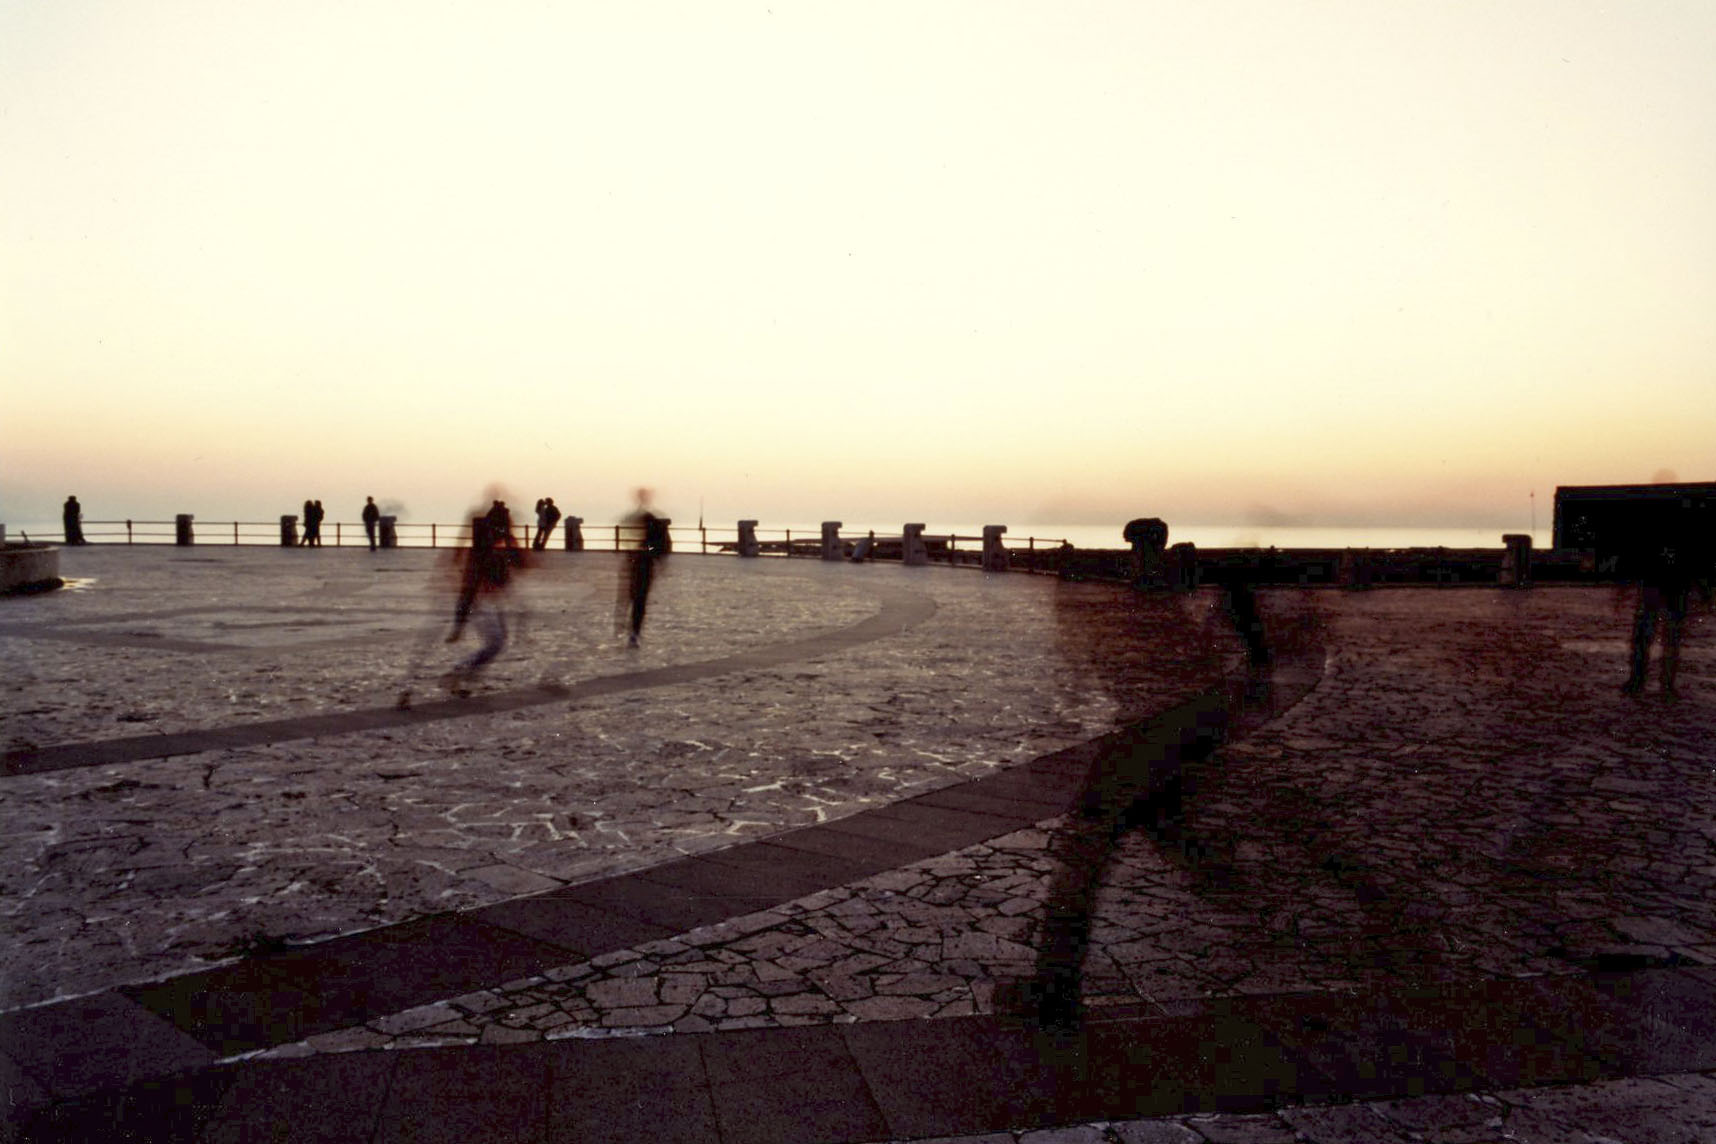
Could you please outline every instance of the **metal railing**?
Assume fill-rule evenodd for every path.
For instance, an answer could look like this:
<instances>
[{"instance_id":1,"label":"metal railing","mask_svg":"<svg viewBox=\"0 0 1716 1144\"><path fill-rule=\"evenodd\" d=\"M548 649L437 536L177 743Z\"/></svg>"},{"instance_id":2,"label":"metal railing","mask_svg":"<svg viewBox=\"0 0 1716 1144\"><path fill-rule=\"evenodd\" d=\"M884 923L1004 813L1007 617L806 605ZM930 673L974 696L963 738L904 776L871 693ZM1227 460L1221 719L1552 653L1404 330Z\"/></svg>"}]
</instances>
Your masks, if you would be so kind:
<instances>
[{"instance_id":1,"label":"metal railing","mask_svg":"<svg viewBox=\"0 0 1716 1144\"><path fill-rule=\"evenodd\" d=\"M180 537L177 520L84 520L82 527L85 542L94 545L176 545ZM242 546L285 547L281 521L207 521L193 518L190 525L194 546ZM463 548L470 543L471 524L398 521L393 526L397 548ZM759 527L754 530L760 557L816 559L822 556L822 533L816 529L771 529ZM669 526L673 552L736 556L741 538L737 527ZM983 537L950 533L925 533L922 537L930 562L959 566L981 564ZM580 530L585 551L619 551L631 546L637 529L624 523L585 525ZM870 559L902 559L903 536L867 532L841 533L842 553L848 557L861 539L873 540ZM324 519L320 526L321 547L368 547L368 536L362 523ZM1007 546L1012 559L1032 567L1062 547L1059 538L1009 538ZM522 545L534 546L537 530L533 521L514 524L514 533ZM63 533L58 529L15 535L49 543L63 542ZM556 524L544 550L563 551L564 529ZM293 548L306 546L301 523L293 526Z\"/></svg>"}]
</instances>

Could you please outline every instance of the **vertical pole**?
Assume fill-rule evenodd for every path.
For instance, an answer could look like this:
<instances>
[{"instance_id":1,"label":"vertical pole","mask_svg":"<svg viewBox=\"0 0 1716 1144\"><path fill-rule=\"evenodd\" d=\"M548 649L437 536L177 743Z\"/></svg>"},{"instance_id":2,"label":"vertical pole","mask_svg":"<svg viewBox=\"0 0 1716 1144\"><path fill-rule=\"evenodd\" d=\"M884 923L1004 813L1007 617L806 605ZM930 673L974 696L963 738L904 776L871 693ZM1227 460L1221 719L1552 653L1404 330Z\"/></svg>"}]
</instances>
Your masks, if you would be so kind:
<instances>
[{"instance_id":1,"label":"vertical pole","mask_svg":"<svg viewBox=\"0 0 1716 1144\"><path fill-rule=\"evenodd\" d=\"M791 559L792 555L791 530L789 528L785 530L786 544L786 556Z\"/></svg>"},{"instance_id":2,"label":"vertical pole","mask_svg":"<svg viewBox=\"0 0 1716 1144\"><path fill-rule=\"evenodd\" d=\"M132 530L133 522L129 519L126 520L127 542L128 547L133 543Z\"/></svg>"},{"instance_id":3,"label":"vertical pole","mask_svg":"<svg viewBox=\"0 0 1716 1144\"><path fill-rule=\"evenodd\" d=\"M239 543L239 524L236 520L233 524L233 542L236 547Z\"/></svg>"},{"instance_id":4,"label":"vertical pole","mask_svg":"<svg viewBox=\"0 0 1716 1144\"><path fill-rule=\"evenodd\" d=\"M340 522L336 521L336 547L341 546L341 526Z\"/></svg>"},{"instance_id":5,"label":"vertical pole","mask_svg":"<svg viewBox=\"0 0 1716 1144\"><path fill-rule=\"evenodd\" d=\"M431 547L432 549L437 547L437 525L432 522L431 525Z\"/></svg>"}]
</instances>

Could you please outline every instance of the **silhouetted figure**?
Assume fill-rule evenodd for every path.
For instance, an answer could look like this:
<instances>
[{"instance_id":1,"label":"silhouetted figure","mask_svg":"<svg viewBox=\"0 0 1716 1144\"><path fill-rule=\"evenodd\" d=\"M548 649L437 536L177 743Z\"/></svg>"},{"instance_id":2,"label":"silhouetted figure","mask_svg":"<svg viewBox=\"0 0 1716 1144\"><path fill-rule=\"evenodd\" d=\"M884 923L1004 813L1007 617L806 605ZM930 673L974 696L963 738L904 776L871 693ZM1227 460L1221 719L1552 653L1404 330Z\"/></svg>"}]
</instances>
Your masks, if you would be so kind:
<instances>
[{"instance_id":1,"label":"silhouetted figure","mask_svg":"<svg viewBox=\"0 0 1716 1144\"><path fill-rule=\"evenodd\" d=\"M62 513L65 542L68 545L83 545L87 543L82 531L82 516L81 507L75 495L70 495L64 504Z\"/></svg>"},{"instance_id":2,"label":"silhouetted figure","mask_svg":"<svg viewBox=\"0 0 1716 1144\"><path fill-rule=\"evenodd\" d=\"M371 552L377 551L378 546L377 532L381 516L379 508L375 503L372 496L366 498L366 503L362 511L361 517Z\"/></svg>"},{"instance_id":3,"label":"silhouetted figure","mask_svg":"<svg viewBox=\"0 0 1716 1144\"><path fill-rule=\"evenodd\" d=\"M1637 583L1638 594L1631 637L1630 674L1622 689L1628 694L1640 694L1647 680L1651 649L1659 626L1662 633L1662 651L1659 664L1660 687L1663 695L1673 697L1685 620L1695 587L1707 602L1711 595L1712 554L1707 514L1687 507L1660 513L1646 536L1641 536L1634 551L1624 556Z\"/></svg>"},{"instance_id":4,"label":"silhouetted figure","mask_svg":"<svg viewBox=\"0 0 1716 1144\"><path fill-rule=\"evenodd\" d=\"M539 551L545 549L551 535L562 514L555 504L551 496L539 502L537 514L537 533L532 547Z\"/></svg>"},{"instance_id":5,"label":"silhouetted figure","mask_svg":"<svg viewBox=\"0 0 1716 1144\"><path fill-rule=\"evenodd\" d=\"M649 593L658 571L658 562L670 552L669 521L650 512L651 494L648 489L638 489L637 494L638 506L623 522L620 541L626 548L627 559L624 583L625 599L629 600L629 646L637 648L645 617Z\"/></svg>"},{"instance_id":6,"label":"silhouetted figure","mask_svg":"<svg viewBox=\"0 0 1716 1144\"><path fill-rule=\"evenodd\" d=\"M505 647L508 631L502 600L511 583L514 571L522 566L522 555L511 532L510 515L502 502L497 500L487 514L473 519L471 544L464 554L452 628L446 640L450 643L460 639L468 622L476 624L483 644L457 664L442 680L449 690L458 695L469 695L468 682L471 676L492 661Z\"/></svg>"},{"instance_id":7,"label":"silhouetted figure","mask_svg":"<svg viewBox=\"0 0 1716 1144\"><path fill-rule=\"evenodd\" d=\"M320 527L324 514L320 500L306 500L303 507L304 531L300 546L321 547Z\"/></svg>"}]
</instances>

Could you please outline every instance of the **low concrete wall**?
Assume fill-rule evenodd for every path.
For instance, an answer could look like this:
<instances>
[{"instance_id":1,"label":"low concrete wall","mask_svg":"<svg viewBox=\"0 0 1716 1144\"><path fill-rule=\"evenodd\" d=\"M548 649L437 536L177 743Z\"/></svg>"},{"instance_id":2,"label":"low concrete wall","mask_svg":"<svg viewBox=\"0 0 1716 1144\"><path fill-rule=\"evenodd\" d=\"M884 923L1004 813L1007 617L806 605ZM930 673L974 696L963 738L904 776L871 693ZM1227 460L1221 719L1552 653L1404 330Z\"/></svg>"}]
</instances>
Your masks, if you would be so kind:
<instances>
[{"instance_id":1,"label":"low concrete wall","mask_svg":"<svg viewBox=\"0 0 1716 1144\"><path fill-rule=\"evenodd\" d=\"M53 545L6 543L0 550L0 594L8 594L48 590L62 586L63 582L59 574L59 548Z\"/></svg>"}]
</instances>

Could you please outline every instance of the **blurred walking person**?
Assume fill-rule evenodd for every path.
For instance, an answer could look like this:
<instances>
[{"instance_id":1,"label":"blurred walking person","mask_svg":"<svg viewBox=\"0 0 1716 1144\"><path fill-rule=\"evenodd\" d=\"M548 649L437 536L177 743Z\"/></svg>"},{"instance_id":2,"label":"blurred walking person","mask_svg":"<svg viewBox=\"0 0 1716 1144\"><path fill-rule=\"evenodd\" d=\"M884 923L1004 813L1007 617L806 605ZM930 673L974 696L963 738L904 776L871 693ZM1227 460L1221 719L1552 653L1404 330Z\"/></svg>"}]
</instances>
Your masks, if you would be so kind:
<instances>
[{"instance_id":1,"label":"blurred walking person","mask_svg":"<svg viewBox=\"0 0 1716 1144\"><path fill-rule=\"evenodd\" d=\"M650 511L652 496L650 489L637 489L637 507L623 520L618 539L626 554L626 566L621 585L620 607L629 603L629 647L638 647L647 609L648 597L655 578L659 575L659 563L671 550L669 527L671 521Z\"/></svg>"},{"instance_id":2,"label":"blurred walking person","mask_svg":"<svg viewBox=\"0 0 1716 1144\"><path fill-rule=\"evenodd\" d=\"M462 555L453 626L445 641L451 643L460 640L468 623L476 628L483 643L475 651L458 662L442 681L449 691L457 695L469 695L469 680L504 650L508 635L506 598L516 572L523 567L523 557L511 530L510 514L502 501L496 499L487 514L472 519L471 545Z\"/></svg>"}]
</instances>

